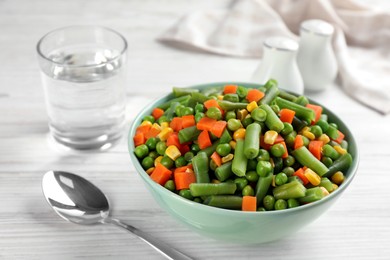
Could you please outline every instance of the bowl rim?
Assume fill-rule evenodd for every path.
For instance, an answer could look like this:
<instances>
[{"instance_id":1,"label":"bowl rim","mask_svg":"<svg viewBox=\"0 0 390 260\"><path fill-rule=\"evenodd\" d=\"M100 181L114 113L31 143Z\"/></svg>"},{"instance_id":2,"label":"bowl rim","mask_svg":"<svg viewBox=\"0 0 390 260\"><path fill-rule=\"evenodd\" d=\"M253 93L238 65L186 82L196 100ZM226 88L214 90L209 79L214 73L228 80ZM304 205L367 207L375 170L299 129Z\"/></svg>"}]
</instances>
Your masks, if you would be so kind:
<instances>
[{"instance_id":1,"label":"bowl rim","mask_svg":"<svg viewBox=\"0 0 390 260\"><path fill-rule=\"evenodd\" d=\"M319 207L321 205L333 199L336 199L350 184L356 175L360 159L359 150L354 136L352 132L342 120L328 108L312 99L308 98L311 103L321 105L326 114L342 123L339 126L346 134L349 146L355 146L355 154L353 158L352 164L348 170L347 178L344 181L337 189L322 199L317 201L296 207L281 210L263 211L244 211L227 209L209 206L186 199L175 193L168 190L159 184L153 181L143 168L134 153L134 148L133 136L142 119L145 115L150 114L152 109L160 102L167 101L173 97L173 93L169 92L161 97L155 99L145 106L137 115L134 119L128 133L128 145L127 145L131 160L137 172L145 182L158 191L158 192L180 201L180 202L199 210L206 211L213 211L227 214L244 216L263 215L263 214L272 215L277 215L303 211L307 209ZM248 82L232 81L220 82L215 82L192 85L184 88L200 89L204 89L212 87L221 87L229 84L243 86L247 88L255 87L257 88L262 86L262 84Z\"/></svg>"}]
</instances>

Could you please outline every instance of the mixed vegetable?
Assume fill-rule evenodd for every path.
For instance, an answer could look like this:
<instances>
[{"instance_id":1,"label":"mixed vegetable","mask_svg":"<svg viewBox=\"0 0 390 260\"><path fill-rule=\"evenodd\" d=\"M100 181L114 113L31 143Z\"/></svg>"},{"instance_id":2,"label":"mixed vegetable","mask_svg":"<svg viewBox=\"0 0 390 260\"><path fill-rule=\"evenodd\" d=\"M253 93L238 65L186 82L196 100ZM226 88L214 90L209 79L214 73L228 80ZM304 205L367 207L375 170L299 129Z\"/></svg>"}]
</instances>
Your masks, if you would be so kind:
<instances>
[{"instance_id":1,"label":"mixed vegetable","mask_svg":"<svg viewBox=\"0 0 390 260\"><path fill-rule=\"evenodd\" d=\"M270 80L258 89L234 85L228 85L201 90L186 88L173 88L174 98L154 109L150 115L144 117L133 138L135 147L134 153L151 179L173 192L187 199L215 207L247 211L263 211L287 209L319 200L333 192L344 180L344 173L352 164L352 157L348 152L348 143L335 123L329 122L321 106L310 103L305 96L296 96L279 89L275 80Z\"/></svg>"}]
</instances>

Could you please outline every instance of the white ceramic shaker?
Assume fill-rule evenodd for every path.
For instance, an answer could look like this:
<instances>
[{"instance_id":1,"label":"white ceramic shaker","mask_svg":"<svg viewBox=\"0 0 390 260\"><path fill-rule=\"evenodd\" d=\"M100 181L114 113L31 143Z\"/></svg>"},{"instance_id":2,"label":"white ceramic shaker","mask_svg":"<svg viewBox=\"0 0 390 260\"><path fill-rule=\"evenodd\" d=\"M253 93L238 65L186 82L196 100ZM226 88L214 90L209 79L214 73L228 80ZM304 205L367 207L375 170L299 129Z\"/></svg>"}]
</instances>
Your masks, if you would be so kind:
<instances>
[{"instance_id":1,"label":"white ceramic shaker","mask_svg":"<svg viewBox=\"0 0 390 260\"><path fill-rule=\"evenodd\" d=\"M303 86L303 81L296 62L297 51L299 46L297 42L289 38L283 37L270 37L265 40L263 44L263 58L261 63L256 70L252 77L252 81L261 84L263 84L271 78L278 81L278 86L282 89L294 92L298 94L303 94L304 87Z\"/></svg>"},{"instance_id":2,"label":"white ceramic shaker","mask_svg":"<svg viewBox=\"0 0 390 260\"><path fill-rule=\"evenodd\" d=\"M312 91L321 91L326 89L333 82L337 75L338 68L336 59L332 47L331 42L334 31L334 27L330 24L321 20L307 20L302 23L300 29L300 40L297 61L304 83L305 90Z\"/></svg>"}]
</instances>

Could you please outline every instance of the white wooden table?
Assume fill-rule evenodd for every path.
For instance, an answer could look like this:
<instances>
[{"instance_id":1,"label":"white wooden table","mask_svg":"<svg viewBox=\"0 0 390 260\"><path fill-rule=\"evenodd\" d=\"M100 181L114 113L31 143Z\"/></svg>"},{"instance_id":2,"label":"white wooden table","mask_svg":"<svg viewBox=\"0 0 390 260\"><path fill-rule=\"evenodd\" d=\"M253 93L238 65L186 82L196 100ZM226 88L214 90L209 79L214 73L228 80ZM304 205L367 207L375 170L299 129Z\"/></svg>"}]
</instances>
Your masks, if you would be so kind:
<instances>
[{"instance_id":1,"label":"white wooden table","mask_svg":"<svg viewBox=\"0 0 390 260\"><path fill-rule=\"evenodd\" d=\"M57 169L75 172L91 180L107 193L113 205L113 215L163 240L197 259L342 259L390 259L390 175L389 170L390 152L390 116L384 117L362 106L347 96L336 86L323 93L309 96L336 112L353 130L360 149L361 161L357 176L339 201L327 212L317 220L299 232L280 241L262 245L238 245L219 242L200 236L174 220L155 203L137 175L128 155L125 137L121 143L109 151L83 153L59 151L47 143L47 120L34 45L43 34L58 27L76 24L97 24L113 28L125 35L129 43L128 126L144 104L169 91L172 86L186 86L199 83L232 80L247 81L258 64L257 60L233 58L175 49L160 44L154 39L182 15L195 10L226 7L231 2L226 0L156 1L149 0L137 1L114 0L64 1L55 0L27 1L0 1L0 238L0 259L66 259L77 258L100 259L161 259L160 255L129 233L111 226L81 226L63 221L46 204L41 191L41 179L44 172L51 169Z\"/></svg>"}]
</instances>

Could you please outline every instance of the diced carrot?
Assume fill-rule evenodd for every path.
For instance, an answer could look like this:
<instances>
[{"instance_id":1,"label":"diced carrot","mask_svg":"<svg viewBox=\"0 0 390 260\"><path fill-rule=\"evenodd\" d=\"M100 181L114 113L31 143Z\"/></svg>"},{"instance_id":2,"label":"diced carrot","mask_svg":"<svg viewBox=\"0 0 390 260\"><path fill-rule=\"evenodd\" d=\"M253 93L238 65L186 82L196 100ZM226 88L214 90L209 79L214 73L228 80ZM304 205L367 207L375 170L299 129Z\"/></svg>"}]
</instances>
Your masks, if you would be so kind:
<instances>
[{"instance_id":1,"label":"diced carrot","mask_svg":"<svg viewBox=\"0 0 390 260\"><path fill-rule=\"evenodd\" d=\"M312 109L314 111L315 115L315 119L310 123L314 124L320 119L323 109L321 106L312 104L307 104L306 107Z\"/></svg>"},{"instance_id":2,"label":"diced carrot","mask_svg":"<svg viewBox=\"0 0 390 260\"><path fill-rule=\"evenodd\" d=\"M202 130L204 130L211 131L211 130L213 126L217 121L217 120L206 117L204 117L200 119L197 124L197 129Z\"/></svg>"},{"instance_id":3,"label":"diced carrot","mask_svg":"<svg viewBox=\"0 0 390 260\"><path fill-rule=\"evenodd\" d=\"M144 133L139 133L137 134L133 137L134 144L135 146L136 147L145 143L145 137Z\"/></svg>"},{"instance_id":4,"label":"diced carrot","mask_svg":"<svg viewBox=\"0 0 390 260\"><path fill-rule=\"evenodd\" d=\"M150 130L151 126L149 125L143 125L138 127L137 126L136 133L136 134L143 133L144 135Z\"/></svg>"},{"instance_id":5,"label":"diced carrot","mask_svg":"<svg viewBox=\"0 0 390 260\"><path fill-rule=\"evenodd\" d=\"M256 196L243 196L242 205L242 211L256 211L257 209L257 201Z\"/></svg>"},{"instance_id":6,"label":"diced carrot","mask_svg":"<svg viewBox=\"0 0 390 260\"><path fill-rule=\"evenodd\" d=\"M195 126L195 119L194 115L184 115L186 116L182 116L182 127L185 128L193 126Z\"/></svg>"},{"instance_id":7,"label":"diced carrot","mask_svg":"<svg viewBox=\"0 0 390 260\"><path fill-rule=\"evenodd\" d=\"M145 135L146 139L148 139L152 137L156 137L161 131L160 129L154 128L152 127Z\"/></svg>"},{"instance_id":8,"label":"diced carrot","mask_svg":"<svg viewBox=\"0 0 390 260\"><path fill-rule=\"evenodd\" d=\"M154 108L152 112L152 116L157 120L158 119L164 114L164 110L159 108Z\"/></svg>"},{"instance_id":9,"label":"diced carrot","mask_svg":"<svg viewBox=\"0 0 390 260\"><path fill-rule=\"evenodd\" d=\"M170 128L172 128L175 132L179 132L183 127L182 126L182 118L180 117L175 117L171 120L170 124Z\"/></svg>"},{"instance_id":10,"label":"diced carrot","mask_svg":"<svg viewBox=\"0 0 390 260\"><path fill-rule=\"evenodd\" d=\"M218 167L222 165L222 161L220 156L216 151L211 155L210 159L211 158Z\"/></svg>"},{"instance_id":11,"label":"diced carrot","mask_svg":"<svg viewBox=\"0 0 390 260\"><path fill-rule=\"evenodd\" d=\"M269 150L270 149L272 145L270 144L265 143L264 140L264 135L261 135L260 138L260 147L266 150Z\"/></svg>"},{"instance_id":12,"label":"diced carrot","mask_svg":"<svg viewBox=\"0 0 390 260\"><path fill-rule=\"evenodd\" d=\"M205 105L206 109L209 109L211 107L216 107L220 108L218 103L217 100L213 99L209 99L211 100L208 100L204 102L204 107Z\"/></svg>"},{"instance_id":13,"label":"diced carrot","mask_svg":"<svg viewBox=\"0 0 390 260\"><path fill-rule=\"evenodd\" d=\"M293 175L293 176L297 176L298 177L302 180L303 184L303 185L307 185L309 182L309 181L305 175L304 174L304 168L299 168Z\"/></svg>"},{"instance_id":14,"label":"diced carrot","mask_svg":"<svg viewBox=\"0 0 390 260\"><path fill-rule=\"evenodd\" d=\"M313 140L314 141L310 141L309 144L308 148L311 153L319 160L321 160L322 154L321 155L323 145L323 141Z\"/></svg>"},{"instance_id":15,"label":"diced carrot","mask_svg":"<svg viewBox=\"0 0 390 260\"><path fill-rule=\"evenodd\" d=\"M181 144L179 148L179 150L181 153L183 155L188 152L190 151L190 146L187 144Z\"/></svg>"},{"instance_id":16,"label":"diced carrot","mask_svg":"<svg viewBox=\"0 0 390 260\"><path fill-rule=\"evenodd\" d=\"M198 137L198 144L200 149L204 149L212 145L209 134L207 130L203 130Z\"/></svg>"},{"instance_id":17,"label":"diced carrot","mask_svg":"<svg viewBox=\"0 0 390 260\"><path fill-rule=\"evenodd\" d=\"M183 172L175 172L174 175L174 179L176 190L188 189L191 183L197 182L196 181L196 177L193 171L185 171Z\"/></svg>"},{"instance_id":18,"label":"diced carrot","mask_svg":"<svg viewBox=\"0 0 390 260\"><path fill-rule=\"evenodd\" d=\"M190 165L186 165L175 169L174 171L175 175L177 172L186 172L188 168L189 169L191 170L193 169L192 164L188 164Z\"/></svg>"},{"instance_id":19,"label":"diced carrot","mask_svg":"<svg viewBox=\"0 0 390 260\"><path fill-rule=\"evenodd\" d=\"M214 124L211 129L211 133L218 137L219 138L221 137L226 127L227 123L226 121L218 121L215 123Z\"/></svg>"},{"instance_id":20,"label":"diced carrot","mask_svg":"<svg viewBox=\"0 0 390 260\"><path fill-rule=\"evenodd\" d=\"M170 134L167 139L166 144L168 146L173 145L180 149L181 146L178 135L175 131L174 133Z\"/></svg>"},{"instance_id":21,"label":"diced carrot","mask_svg":"<svg viewBox=\"0 0 390 260\"><path fill-rule=\"evenodd\" d=\"M334 141L340 144L341 144L341 143L343 140L345 136L342 132L338 130L338 135L337 139L334 139Z\"/></svg>"},{"instance_id":22,"label":"diced carrot","mask_svg":"<svg viewBox=\"0 0 390 260\"><path fill-rule=\"evenodd\" d=\"M283 158L287 158L288 156L288 152L286 144L283 140L282 142L280 142L284 147L285 149L285 153L280 157Z\"/></svg>"},{"instance_id":23,"label":"diced carrot","mask_svg":"<svg viewBox=\"0 0 390 260\"><path fill-rule=\"evenodd\" d=\"M238 86L236 85L225 85L224 88L223 93L226 94L235 94L237 91Z\"/></svg>"},{"instance_id":24,"label":"diced carrot","mask_svg":"<svg viewBox=\"0 0 390 260\"><path fill-rule=\"evenodd\" d=\"M275 140L274 144L279 143L285 142L284 141L284 139L279 133Z\"/></svg>"},{"instance_id":25,"label":"diced carrot","mask_svg":"<svg viewBox=\"0 0 390 260\"><path fill-rule=\"evenodd\" d=\"M303 136L298 134L295 138L294 143L294 149L297 149L303 146L304 146L304 142L302 137Z\"/></svg>"},{"instance_id":26,"label":"diced carrot","mask_svg":"<svg viewBox=\"0 0 390 260\"><path fill-rule=\"evenodd\" d=\"M160 163L158 163L150 176L152 180L153 180L161 185L163 185L170 179L172 172L163 165Z\"/></svg>"},{"instance_id":27,"label":"diced carrot","mask_svg":"<svg viewBox=\"0 0 390 260\"><path fill-rule=\"evenodd\" d=\"M257 102L263 98L265 94L265 93L257 89L252 89L250 90L249 90L247 94L246 99L250 102L254 101Z\"/></svg>"},{"instance_id":28,"label":"diced carrot","mask_svg":"<svg viewBox=\"0 0 390 260\"><path fill-rule=\"evenodd\" d=\"M295 111L285 108L283 109L281 109L279 113L280 120L283 122L289 123L291 124L295 115Z\"/></svg>"}]
</instances>

